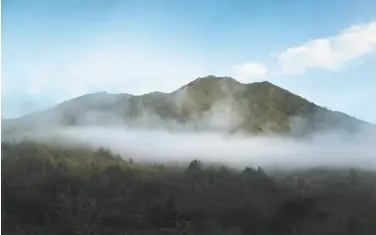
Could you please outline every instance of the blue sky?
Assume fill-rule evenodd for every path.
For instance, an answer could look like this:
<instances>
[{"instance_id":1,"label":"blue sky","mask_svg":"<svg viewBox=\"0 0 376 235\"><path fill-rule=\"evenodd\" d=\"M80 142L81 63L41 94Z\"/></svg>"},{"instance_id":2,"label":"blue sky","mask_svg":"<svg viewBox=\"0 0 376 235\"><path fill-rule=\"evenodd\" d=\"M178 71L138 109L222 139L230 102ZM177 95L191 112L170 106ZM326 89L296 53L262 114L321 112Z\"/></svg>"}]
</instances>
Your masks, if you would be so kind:
<instances>
[{"instance_id":1,"label":"blue sky","mask_svg":"<svg viewBox=\"0 0 376 235\"><path fill-rule=\"evenodd\" d=\"M316 103L334 110L338 110L371 122L376 123L376 52L376 0L278 0L218 1L208 0L194 1L164 0L159 1L149 0L124 1L116 0L66 0L62 1L42 0L2 0L2 77L1 92L3 117L15 117L46 108L70 98L93 92L104 91L115 93L123 92L137 94L155 91L172 91L196 78L212 74L220 76L231 76L245 83L268 80Z\"/></svg>"}]
</instances>

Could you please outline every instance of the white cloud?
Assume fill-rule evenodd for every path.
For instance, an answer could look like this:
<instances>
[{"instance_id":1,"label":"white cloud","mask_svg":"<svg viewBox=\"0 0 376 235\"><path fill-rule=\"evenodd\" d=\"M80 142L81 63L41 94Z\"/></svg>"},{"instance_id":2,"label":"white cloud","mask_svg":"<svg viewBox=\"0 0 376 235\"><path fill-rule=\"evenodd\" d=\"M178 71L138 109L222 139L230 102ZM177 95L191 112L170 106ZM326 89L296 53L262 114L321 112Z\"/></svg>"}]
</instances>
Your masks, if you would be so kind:
<instances>
[{"instance_id":1,"label":"white cloud","mask_svg":"<svg viewBox=\"0 0 376 235\"><path fill-rule=\"evenodd\" d=\"M336 71L342 67L345 63L356 59L362 56L376 51L376 21L365 24L352 26L344 30L335 36L324 38L320 38L309 41L300 46L296 47L288 48L278 55L278 60L281 67L281 72L287 74L292 74L303 73L310 68L322 68Z\"/></svg>"},{"instance_id":2,"label":"white cloud","mask_svg":"<svg viewBox=\"0 0 376 235\"><path fill-rule=\"evenodd\" d=\"M250 77L251 78L258 78L263 77L267 75L267 68L263 63L257 62L250 62L241 65L233 66L233 71L234 77L243 82L249 82Z\"/></svg>"}]
</instances>

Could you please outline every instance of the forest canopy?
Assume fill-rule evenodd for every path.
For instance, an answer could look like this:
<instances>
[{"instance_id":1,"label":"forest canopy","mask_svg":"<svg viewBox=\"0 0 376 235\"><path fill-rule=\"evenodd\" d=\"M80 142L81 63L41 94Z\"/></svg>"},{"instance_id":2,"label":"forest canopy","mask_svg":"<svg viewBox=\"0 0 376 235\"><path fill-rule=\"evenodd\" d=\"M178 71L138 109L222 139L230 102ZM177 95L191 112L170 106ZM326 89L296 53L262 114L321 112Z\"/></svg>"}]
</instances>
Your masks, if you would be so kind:
<instances>
[{"instance_id":1,"label":"forest canopy","mask_svg":"<svg viewBox=\"0 0 376 235\"><path fill-rule=\"evenodd\" d=\"M105 148L93 149L76 149L58 148L32 142L12 143L2 142L2 222L4 234L151 234L255 234L260 235L297 234L301 235L318 234L376 234L376 173L357 169L314 169L291 172L268 172L257 166L234 169L223 166L212 166L206 165L198 159L194 159L185 167L175 167L158 164L140 164L130 156L125 158Z\"/></svg>"}]
</instances>

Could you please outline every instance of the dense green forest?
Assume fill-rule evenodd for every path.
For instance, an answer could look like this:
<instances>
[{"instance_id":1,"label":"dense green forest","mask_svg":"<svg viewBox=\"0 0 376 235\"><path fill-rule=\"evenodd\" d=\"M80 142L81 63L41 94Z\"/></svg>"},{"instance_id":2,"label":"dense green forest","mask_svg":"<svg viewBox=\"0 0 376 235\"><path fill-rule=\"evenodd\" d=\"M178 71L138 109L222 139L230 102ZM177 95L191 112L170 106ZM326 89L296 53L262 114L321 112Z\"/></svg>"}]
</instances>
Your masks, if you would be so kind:
<instances>
[{"instance_id":1,"label":"dense green forest","mask_svg":"<svg viewBox=\"0 0 376 235\"><path fill-rule=\"evenodd\" d=\"M78 234L85 235L108 234L143 234L148 235L168 234L239 235L243 234L260 235L280 235L284 234L301 235L351 235L376 234L376 173L352 169L335 170L323 169L315 169L291 172L266 172L260 167L245 167L241 170L231 169L221 166L205 166L198 160L194 160L187 166L183 168L153 164L147 165L138 164L129 157L125 160L118 155L103 148L97 150L79 149L63 149L30 142L25 143L2 143L2 157L1 161L2 179L2 233L7 234L40 234L56 235Z\"/></svg>"}]
</instances>

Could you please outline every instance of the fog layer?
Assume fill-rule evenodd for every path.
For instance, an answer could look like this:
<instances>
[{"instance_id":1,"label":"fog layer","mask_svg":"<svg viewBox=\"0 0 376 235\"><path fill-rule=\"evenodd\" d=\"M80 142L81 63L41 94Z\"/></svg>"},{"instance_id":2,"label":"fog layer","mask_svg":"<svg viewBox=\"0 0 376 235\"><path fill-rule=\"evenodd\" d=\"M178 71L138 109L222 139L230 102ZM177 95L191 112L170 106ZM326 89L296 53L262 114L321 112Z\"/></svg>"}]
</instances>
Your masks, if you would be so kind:
<instances>
[{"instance_id":1,"label":"fog layer","mask_svg":"<svg viewBox=\"0 0 376 235\"><path fill-rule=\"evenodd\" d=\"M126 159L133 158L136 162L181 163L185 163L196 158L207 163L219 163L236 167L255 166L289 169L317 167L349 167L376 168L376 149L374 145L376 139L374 134L364 132L346 139L342 134L331 133L315 135L313 138L301 140L285 137L229 135L212 132L185 132L143 129L134 129L130 128L86 126L78 128L65 128L51 129L47 131L30 133L29 138L41 140L57 140L61 143L71 143L88 144L93 147L108 147L113 151L118 153Z\"/></svg>"}]
</instances>

